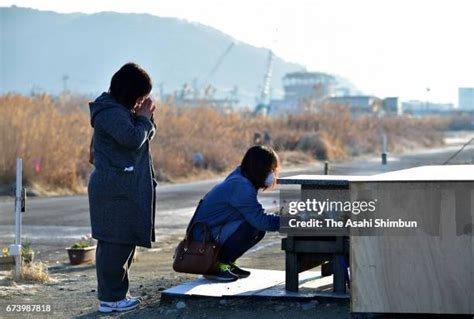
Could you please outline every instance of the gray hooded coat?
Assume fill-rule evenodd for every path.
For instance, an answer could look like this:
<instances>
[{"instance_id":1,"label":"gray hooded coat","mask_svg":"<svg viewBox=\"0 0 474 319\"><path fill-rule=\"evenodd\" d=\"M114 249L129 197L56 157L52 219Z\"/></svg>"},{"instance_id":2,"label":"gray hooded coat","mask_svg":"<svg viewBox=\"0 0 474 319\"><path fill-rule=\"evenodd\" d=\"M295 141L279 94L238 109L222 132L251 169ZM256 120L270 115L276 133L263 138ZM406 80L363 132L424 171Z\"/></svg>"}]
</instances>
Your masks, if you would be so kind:
<instances>
[{"instance_id":1,"label":"gray hooded coat","mask_svg":"<svg viewBox=\"0 0 474 319\"><path fill-rule=\"evenodd\" d=\"M108 93L104 93L90 104L91 124L94 129L92 146L95 168L90 177L88 188L92 233L93 238L114 243L131 244L151 248L151 242L155 240L154 226L155 210L155 194L154 190L156 185L149 147L149 141L153 138L156 128L152 120L142 116L137 116L125 107L116 102Z\"/></svg>"}]
</instances>

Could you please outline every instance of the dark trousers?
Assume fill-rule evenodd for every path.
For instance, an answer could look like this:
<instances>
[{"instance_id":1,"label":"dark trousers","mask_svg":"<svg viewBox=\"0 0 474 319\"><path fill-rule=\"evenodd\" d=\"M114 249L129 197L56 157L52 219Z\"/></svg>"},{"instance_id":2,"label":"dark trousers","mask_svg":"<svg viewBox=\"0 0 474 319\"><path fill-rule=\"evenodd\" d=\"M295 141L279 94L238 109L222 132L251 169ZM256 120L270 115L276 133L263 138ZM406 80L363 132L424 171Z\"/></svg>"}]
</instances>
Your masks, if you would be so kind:
<instances>
[{"instance_id":1,"label":"dark trousers","mask_svg":"<svg viewBox=\"0 0 474 319\"><path fill-rule=\"evenodd\" d=\"M96 267L98 287L98 300L106 302L113 302L122 300L127 296L129 285L128 273L131 266L136 245L119 244L107 242L99 240L97 244L96 255Z\"/></svg>"},{"instance_id":2,"label":"dark trousers","mask_svg":"<svg viewBox=\"0 0 474 319\"><path fill-rule=\"evenodd\" d=\"M221 248L220 252L220 256L219 260L223 263L233 263L246 252L260 241L262 240L265 235L265 231L260 231L252 226L247 222L243 222L237 229L224 243Z\"/></svg>"}]
</instances>

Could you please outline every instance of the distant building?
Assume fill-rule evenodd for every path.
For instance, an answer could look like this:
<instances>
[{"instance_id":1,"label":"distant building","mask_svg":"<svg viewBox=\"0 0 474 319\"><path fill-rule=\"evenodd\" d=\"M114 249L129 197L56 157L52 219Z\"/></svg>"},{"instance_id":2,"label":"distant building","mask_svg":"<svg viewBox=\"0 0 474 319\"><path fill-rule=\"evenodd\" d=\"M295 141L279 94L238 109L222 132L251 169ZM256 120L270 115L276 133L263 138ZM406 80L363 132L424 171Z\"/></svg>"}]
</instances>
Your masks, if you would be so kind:
<instances>
[{"instance_id":1,"label":"distant building","mask_svg":"<svg viewBox=\"0 0 474 319\"><path fill-rule=\"evenodd\" d=\"M336 80L334 76L328 74L317 72L293 72L285 75L283 79L283 85L285 94L284 99L286 101L300 102L305 99L314 97L318 98L330 96L333 92L334 88L336 84Z\"/></svg>"},{"instance_id":2,"label":"distant building","mask_svg":"<svg viewBox=\"0 0 474 319\"><path fill-rule=\"evenodd\" d=\"M388 97L383 100L383 109L385 113L396 115L403 115L403 110L402 105L399 98L397 97Z\"/></svg>"},{"instance_id":3,"label":"distant building","mask_svg":"<svg viewBox=\"0 0 474 319\"><path fill-rule=\"evenodd\" d=\"M364 114L377 113L382 109L383 103L382 99L378 98L374 96L362 95L357 95L353 96L347 96L333 97L327 98L324 102L324 104L329 105L345 105L350 108L352 114Z\"/></svg>"},{"instance_id":4,"label":"distant building","mask_svg":"<svg viewBox=\"0 0 474 319\"><path fill-rule=\"evenodd\" d=\"M454 108L454 104L450 103L436 103L425 101L413 100L402 102L403 114L416 115L414 116L436 115L440 115L452 113L455 109Z\"/></svg>"},{"instance_id":5,"label":"distant building","mask_svg":"<svg viewBox=\"0 0 474 319\"><path fill-rule=\"evenodd\" d=\"M172 94L163 94L162 89L160 92L160 100L182 107L188 107L210 106L225 112L228 112L237 108L240 102L238 95L238 88L235 87L230 93L226 92L218 92L217 89L210 85L208 85L200 89L196 85L190 85L186 82L180 90L176 91Z\"/></svg>"},{"instance_id":6,"label":"distant building","mask_svg":"<svg viewBox=\"0 0 474 319\"><path fill-rule=\"evenodd\" d=\"M272 115L293 114L303 111L317 111L318 106L326 99L330 97L342 95L347 95L355 90L345 81L332 75L320 72L309 72L303 71L301 72L294 72L286 74L283 78L284 97L280 100L271 100L270 105L270 111Z\"/></svg>"},{"instance_id":7,"label":"distant building","mask_svg":"<svg viewBox=\"0 0 474 319\"><path fill-rule=\"evenodd\" d=\"M332 97L326 99L323 104L330 105L332 104L337 105L345 105L350 108L352 114L355 115L371 114L388 115L400 115L403 113L400 101L398 97L388 97L384 99L379 98L375 96L367 95L350 95L346 96Z\"/></svg>"},{"instance_id":8,"label":"distant building","mask_svg":"<svg viewBox=\"0 0 474 319\"><path fill-rule=\"evenodd\" d=\"M459 88L458 93L458 108L462 110L474 110L474 88Z\"/></svg>"}]
</instances>

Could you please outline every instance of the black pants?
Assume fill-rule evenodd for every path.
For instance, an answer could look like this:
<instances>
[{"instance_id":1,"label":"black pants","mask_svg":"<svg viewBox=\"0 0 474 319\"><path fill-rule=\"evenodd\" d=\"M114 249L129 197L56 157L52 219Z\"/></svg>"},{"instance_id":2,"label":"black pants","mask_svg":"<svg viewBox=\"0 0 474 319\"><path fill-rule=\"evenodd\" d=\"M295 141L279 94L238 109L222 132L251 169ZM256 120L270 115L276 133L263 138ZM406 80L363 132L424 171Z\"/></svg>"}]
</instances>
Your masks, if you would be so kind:
<instances>
[{"instance_id":1,"label":"black pants","mask_svg":"<svg viewBox=\"0 0 474 319\"><path fill-rule=\"evenodd\" d=\"M129 285L128 273L132 262L136 245L119 244L107 242L99 240L97 244L96 257L96 267L98 286L98 300L106 302L113 302L122 300L127 296Z\"/></svg>"},{"instance_id":2,"label":"black pants","mask_svg":"<svg viewBox=\"0 0 474 319\"><path fill-rule=\"evenodd\" d=\"M262 240L265 235L265 231L260 231L252 226L247 222L243 222L237 229L224 243L220 251L220 256L219 260L223 263L230 263L234 262L246 252L260 241Z\"/></svg>"}]
</instances>

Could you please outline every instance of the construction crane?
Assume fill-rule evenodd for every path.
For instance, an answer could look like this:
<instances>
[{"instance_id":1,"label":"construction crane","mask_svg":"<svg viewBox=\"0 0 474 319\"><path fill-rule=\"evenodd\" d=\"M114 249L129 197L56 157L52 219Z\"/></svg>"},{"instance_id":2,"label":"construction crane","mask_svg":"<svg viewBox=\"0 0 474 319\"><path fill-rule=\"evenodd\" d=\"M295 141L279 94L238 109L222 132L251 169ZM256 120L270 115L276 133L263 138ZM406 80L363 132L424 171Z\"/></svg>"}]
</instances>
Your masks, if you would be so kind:
<instances>
[{"instance_id":1,"label":"construction crane","mask_svg":"<svg viewBox=\"0 0 474 319\"><path fill-rule=\"evenodd\" d=\"M224 61L227 56L235 45L235 42L232 42L221 55L218 59L216 63L209 73L205 76L203 81L202 82L202 86L206 86L208 83L210 79L219 68Z\"/></svg>"},{"instance_id":2,"label":"construction crane","mask_svg":"<svg viewBox=\"0 0 474 319\"><path fill-rule=\"evenodd\" d=\"M202 79L195 78L192 84L185 83L182 87L179 94L177 95L179 99L194 102L200 101L202 99L210 101L213 97L217 90L217 89L209 83L213 75L217 72L224 61L235 45L235 42L231 42L226 48L225 51L221 54L212 68Z\"/></svg>"},{"instance_id":3,"label":"construction crane","mask_svg":"<svg viewBox=\"0 0 474 319\"><path fill-rule=\"evenodd\" d=\"M260 95L257 99L257 104L254 110L254 115L261 115L265 116L269 114L270 110L270 102L271 82L273 69L273 65L274 55L270 49L268 54L266 71L264 76L262 88Z\"/></svg>"}]
</instances>

